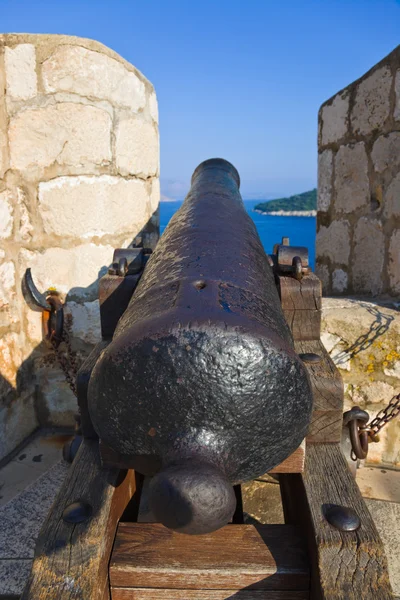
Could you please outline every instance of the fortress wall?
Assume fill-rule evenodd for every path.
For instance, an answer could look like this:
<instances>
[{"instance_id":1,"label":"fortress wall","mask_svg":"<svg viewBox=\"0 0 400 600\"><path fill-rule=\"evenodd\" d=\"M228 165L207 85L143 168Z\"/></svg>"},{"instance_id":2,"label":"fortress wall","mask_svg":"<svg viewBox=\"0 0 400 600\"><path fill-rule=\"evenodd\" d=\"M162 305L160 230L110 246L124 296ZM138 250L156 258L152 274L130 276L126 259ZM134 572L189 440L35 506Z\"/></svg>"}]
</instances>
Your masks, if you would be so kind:
<instances>
[{"instance_id":1,"label":"fortress wall","mask_svg":"<svg viewBox=\"0 0 400 600\"><path fill-rule=\"evenodd\" d=\"M326 297L322 303L322 332L321 339L343 378L345 395L345 411L356 405L367 411L372 420L379 411L387 406L394 395L400 393L400 316L398 303L394 301L353 298ZM383 428L379 436L379 442L370 444L367 462L400 467L400 420L398 416Z\"/></svg>"},{"instance_id":2,"label":"fortress wall","mask_svg":"<svg viewBox=\"0 0 400 600\"><path fill-rule=\"evenodd\" d=\"M322 340L341 373L345 384L345 407L349 408L357 405L368 411L372 418L389 403L392 397L400 392L400 318L398 297L400 292L400 46L363 76L323 104L319 112L318 212L317 216L316 271L323 283L324 295L341 297L323 299ZM400 466L400 421L398 417L382 430L379 443L370 445L368 461Z\"/></svg>"},{"instance_id":3,"label":"fortress wall","mask_svg":"<svg viewBox=\"0 0 400 600\"><path fill-rule=\"evenodd\" d=\"M38 426L70 426L77 408L76 400L65 381L63 374L43 340L41 314L28 308L21 291L21 281L26 268L31 267L34 280L41 292L53 286L67 299L67 312L79 359L100 339L97 281L111 263L114 248L128 245L139 233L147 232L146 245L152 245L158 237L159 171L158 114L156 97L153 87L140 72L114 52L97 42L68 36L0 34L0 459L8 453Z\"/></svg>"},{"instance_id":4,"label":"fortress wall","mask_svg":"<svg viewBox=\"0 0 400 600\"><path fill-rule=\"evenodd\" d=\"M324 293L337 295L360 294L374 296L383 294L398 295L400 290L400 51L400 46L359 79L338 93L322 105L319 112L319 134L318 205L317 228L317 272L323 281Z\"/></svg>"}]
</instances>

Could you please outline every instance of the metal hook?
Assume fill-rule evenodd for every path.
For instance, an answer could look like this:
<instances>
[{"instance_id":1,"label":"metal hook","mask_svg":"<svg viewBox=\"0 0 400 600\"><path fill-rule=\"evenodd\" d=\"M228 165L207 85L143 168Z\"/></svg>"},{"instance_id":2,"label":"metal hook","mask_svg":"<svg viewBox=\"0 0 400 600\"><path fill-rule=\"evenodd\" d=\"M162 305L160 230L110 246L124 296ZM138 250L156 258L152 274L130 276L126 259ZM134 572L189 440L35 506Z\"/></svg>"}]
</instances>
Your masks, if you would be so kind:
<instances>
[{"instance_id":1,"label":"metal hook","mask_svg":"<svg viewBox=\"0 0 400 600\"><path fill-rule=\"evenodd\" d=\"M51 342L53 346L57 347L62 340L63 334L64 313L63 312L63 303L58 293L54 291L50 291L46 293L40 293L33 280L30 268L27 268L22 281L22 289L24 297L28 305L34 310L40 309L43 313L47 313L48 317L43 316L43 322L46 324L47 330L46 338Z\"/></svg>"},{"instance_id":2,"label":"metal hook","mask_svg":"<svg viewBox=\"0 0 400 600\"><path fill-rule=\"evenodd\" d=\"M30 268L27 268L25 272L24 276L22 280L22 291L25 299L28 305L34 310L38 308L42 310L49 311L52 309L47 301L47 294L40 293L35 284L33 280Z\"/></svg>"}]
</instances>

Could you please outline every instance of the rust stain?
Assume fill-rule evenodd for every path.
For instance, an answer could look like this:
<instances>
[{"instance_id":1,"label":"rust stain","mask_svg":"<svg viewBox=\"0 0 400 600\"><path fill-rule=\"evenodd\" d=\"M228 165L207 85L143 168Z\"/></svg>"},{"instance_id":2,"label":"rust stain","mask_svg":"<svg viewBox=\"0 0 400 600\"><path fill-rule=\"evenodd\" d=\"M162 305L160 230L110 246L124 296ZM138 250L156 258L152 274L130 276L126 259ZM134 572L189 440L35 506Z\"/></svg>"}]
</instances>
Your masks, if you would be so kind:
<instances>
[{"instance_id":1,"label":"rust stain","mask_svg":"<svg viewBox=\"0 0 400 600\"><path fill-rule=\"evenodd\" d=\"M43 438L42 442L49 445L53 446L57 448L62 448L66 442L71 440L74 436L72 434L68 435L64 434L58 434L60 435L56 435Z\"/></svg>"}]
</instances>

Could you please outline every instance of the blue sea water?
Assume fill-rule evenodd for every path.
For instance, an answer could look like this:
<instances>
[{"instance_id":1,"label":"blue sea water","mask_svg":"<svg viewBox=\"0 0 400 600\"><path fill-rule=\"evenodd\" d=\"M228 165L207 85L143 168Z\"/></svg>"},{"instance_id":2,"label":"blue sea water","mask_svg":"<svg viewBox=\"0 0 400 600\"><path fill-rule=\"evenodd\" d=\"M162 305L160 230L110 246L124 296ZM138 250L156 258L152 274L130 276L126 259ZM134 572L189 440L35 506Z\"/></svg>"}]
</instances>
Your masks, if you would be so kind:
<instances>
[{"instance_id":1,"label":"blue sea water","mask_svg":"<svg viewBox=\"0 0 400 600\"><path fill-rule=\"evenodd\" d=\"M271 216L258 214L253 210L256 204L260 202L259 200L246 200L244 203L248 213L255 223L264 248L267 253L272 253L274 243L280 243L283 236L289 237L291 245L302 246L308 247L309 251L310 264L313 270L315 266L315 253L316 221L316 217L291 217ZM181 206L182 202L160 202L160 232L162 233L173 215Z\"/></svg>"}]
</instances>

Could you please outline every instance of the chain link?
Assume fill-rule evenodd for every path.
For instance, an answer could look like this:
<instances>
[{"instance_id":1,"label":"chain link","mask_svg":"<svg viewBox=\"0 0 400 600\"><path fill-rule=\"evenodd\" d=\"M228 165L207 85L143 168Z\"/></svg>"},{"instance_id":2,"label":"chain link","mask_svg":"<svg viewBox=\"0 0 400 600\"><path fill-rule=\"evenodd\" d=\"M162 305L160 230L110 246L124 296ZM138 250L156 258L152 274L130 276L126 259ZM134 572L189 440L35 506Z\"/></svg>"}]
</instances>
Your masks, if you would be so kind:
<instances>
[{"instance_id":1,"label":"chain link","mask_svg":"<svg viewBox=\"0 0 400 600\"><path fill-rule=\"evenodd\" d=\"M400 394L395 395L386 407L380 411L378 413L370 423L366 427L361 429L368 431L369 437L373 439L385 425L393 419L400 414Z\"/></svg>"},{"instance_id":2,"label":"chain link","mask_svg":"<svg viewBox=\"0 0 400 600\"><path fill-rule=\"evenodd\" d=\"M63 344L57 345L56 339L52 339L51 342L60 366L64 373L67 382L74 395L77 397L76 378L79 367L77 360L76 353L73 351L71 343L71 333L72 325L70 315L66 315L63 329L62 340ZM64 352L60 346L65 345L66 352Z\"/></svg>"}]
</instances>

